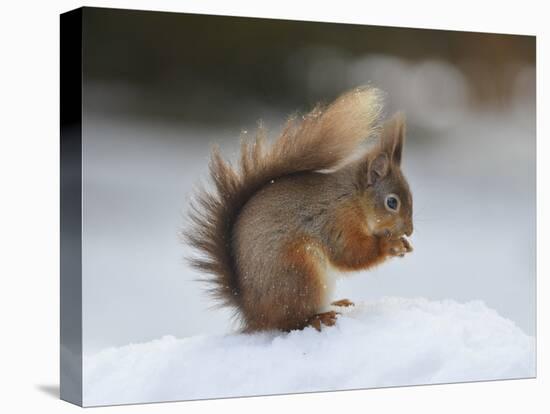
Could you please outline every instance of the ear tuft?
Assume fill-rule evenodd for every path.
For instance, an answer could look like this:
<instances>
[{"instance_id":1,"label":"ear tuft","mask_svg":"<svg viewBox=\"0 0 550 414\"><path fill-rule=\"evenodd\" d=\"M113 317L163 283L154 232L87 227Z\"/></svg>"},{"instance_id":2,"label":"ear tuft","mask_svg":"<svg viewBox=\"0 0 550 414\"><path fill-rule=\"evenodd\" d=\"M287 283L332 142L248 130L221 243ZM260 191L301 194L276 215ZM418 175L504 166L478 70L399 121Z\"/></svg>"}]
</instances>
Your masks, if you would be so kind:
<instances>
[{"instance_id":1,"label":"ear tuft","mask_svg":"<svg viewBox=\"0 0 550 414\"><path fill-rule=\"evenodd\" d=\"M403 113L400 112L396 114L389 120L384 123L381 139L381 145L384 151L390 154L390 159L392 163L399 166L401 164L402 154L405 136L405 117Z\"/></svg>"}]
</instances>

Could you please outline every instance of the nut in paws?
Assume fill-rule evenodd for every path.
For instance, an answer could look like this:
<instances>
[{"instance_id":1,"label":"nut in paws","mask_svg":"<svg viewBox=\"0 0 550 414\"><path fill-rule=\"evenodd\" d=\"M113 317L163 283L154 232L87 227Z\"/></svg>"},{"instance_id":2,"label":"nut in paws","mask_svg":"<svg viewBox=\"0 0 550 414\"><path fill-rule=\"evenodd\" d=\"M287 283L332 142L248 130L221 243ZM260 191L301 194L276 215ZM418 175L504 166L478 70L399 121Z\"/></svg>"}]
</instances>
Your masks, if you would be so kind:
<instances>
[{"instance_id":1,"label":"nut in paws","mask_svg":"<svg viewBox=\"0 0 550 414\"><path fill-rule=\"evenodd\" d=\"M388 255L393 256L403 257L405 254L413 251L412 247L408 240L404 237L399 237L401 238L387 240L385 243L385 249Z\"/></svg>"}]
</instances>

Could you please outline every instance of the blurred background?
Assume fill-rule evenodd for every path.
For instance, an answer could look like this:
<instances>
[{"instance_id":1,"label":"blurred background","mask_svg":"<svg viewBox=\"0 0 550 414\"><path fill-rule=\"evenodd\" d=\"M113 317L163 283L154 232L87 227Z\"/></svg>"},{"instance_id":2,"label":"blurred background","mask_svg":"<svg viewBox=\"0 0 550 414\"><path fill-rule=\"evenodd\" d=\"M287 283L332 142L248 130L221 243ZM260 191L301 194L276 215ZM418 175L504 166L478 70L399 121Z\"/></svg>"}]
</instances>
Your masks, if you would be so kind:
<instances>
[{"instance_id":1,"label":"blurred background","mask_svg":"<svg viewBox=\"0 0 550 414\"><path fill-rule=\"evenodd\" d=\"M244 130L252 133L260 119L274 136L290 113L308 111L317 101L328 102L349 88L369 83L386 91L386 113L403 110L409 123L403 168L413 192L415 213L414 254L338 282L338 296L360 301L395 296L464 301L480 299L531 335L535 335L535 37L526 36L413 29L107 9L84 8L83 167L84 171L83 256L84 351L89 355L105 347L147 341L168 334L180 337L232 331L228 311L209 309L213 305L196 279L201 276L185 264L188 249L178 239L195 185L206 182L209 145L219 143L229 159L236 159L239 137Z\"/></svg>"}]
</instances>

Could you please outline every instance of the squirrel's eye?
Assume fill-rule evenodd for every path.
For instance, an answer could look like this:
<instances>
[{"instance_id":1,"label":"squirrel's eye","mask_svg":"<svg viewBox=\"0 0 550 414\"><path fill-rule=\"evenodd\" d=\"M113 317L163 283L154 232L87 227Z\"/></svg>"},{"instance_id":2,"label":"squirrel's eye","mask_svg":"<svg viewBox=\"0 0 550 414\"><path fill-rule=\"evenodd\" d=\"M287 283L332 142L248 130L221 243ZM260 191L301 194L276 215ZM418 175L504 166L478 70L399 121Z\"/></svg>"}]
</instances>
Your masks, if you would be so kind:
<instances>
[{"instance_id":1,"label":"squirrel's eye","mask_svg":"<svg viewBox=\"0 0 550 414\"><path fill-rule=\"evenodd\" d=\"M389 194L388 196L387 194L385 201L385 205L386 209L393 212L397 212L399 209L400 205L400 201L398 197L394 194Z\"/></svg>"}]
</instances>

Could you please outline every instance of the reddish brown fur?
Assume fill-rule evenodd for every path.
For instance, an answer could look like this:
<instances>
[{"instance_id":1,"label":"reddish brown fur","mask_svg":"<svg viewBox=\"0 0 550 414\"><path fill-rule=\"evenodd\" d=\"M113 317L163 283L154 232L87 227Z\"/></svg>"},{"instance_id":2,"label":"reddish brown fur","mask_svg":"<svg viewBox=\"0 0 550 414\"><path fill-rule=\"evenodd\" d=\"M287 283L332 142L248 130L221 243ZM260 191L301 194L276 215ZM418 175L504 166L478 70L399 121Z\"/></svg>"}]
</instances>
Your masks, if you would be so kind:
<instances>
[{"instance_id":1,"label":"reddish brown fur","mask_svg":"<svg viewBox=\"0 0 550 414\"><path fill-rule=\"evenodd\" d=\"M318 246L314 241L305 236L297 236L294 240L286 245L281 259L291 276L297 282L289 286L291 290L279 287L278 300L271 304L268 295L262 296L261 300L254 303L250 303L249 307L256 309L266 309L267 318L257 326L251 326L248 330L261 330L267 327L277 326L283 330L301 329L310 323L311 316L316 314L316 311L322 303L323 295L323 289L319 275L319 259L307 251L307 247Z\"/></svg>"},{"instance_id":2,"label":"reddish brown fur","mask_svg":"<svg viewBox=\"0 0 550 414\"><path fill-rule=\"evenodd\" d=\"M253 142L243 141L241 147L240 169L236 170L223 160L218 148L213 148L210 169L215 188L213 193L203 191L198 196L191 215L193 225L186 234L187 240L203 254L190 260L193 265L209 274L213 295L224 305L233 306L247 331L271 329L291 330L325 321L329 324L332 316L324 312L326 272L328 264L342 270L355 270L367 268L406 250L400 234L412 232L410 213L412 204L406 183L400 172L403 123L397 118L385 124L379 147L358 161L345 163L367 137L378 132L377 122L381 108L378 91L371 88L361 88L345 94L325 109L318 107L302 118L289 120L280 136L269 149L265 143L265 133L261 128ZM397 191L403 199L404 212L390 216L380 206L380 199L390 190ZM330 174L321 174L316 171L337 169Z\"/></svg>"},{"instance_id":3,"label":"reddish brown fur","mask_svg":"<svg viewBox=\"0 0 550 414\"><path fill-rule=\"evenodd\" d=\"M308 320L315 312L321 297L321 287L319 283L317 262L309 255L305 254L305 245L312 242L303 236L297 236L293 241L283 248L281 260L284 265L283 271L288 273L293 283L282 283L264 286L264 290L260 296L251 298L245 294L242 298L241 307L246 312L253 313L256 317L248 319L244 330L249 332L266 329L275 326L282 330L288 331L302 328L308 324Z\"/></svg>"},{"instance_id":4,"label":"reddish brown fur","mask_svg":"<svg viewBox=\"0 0 550 414\"><path fill-rule=\"evenodd\" d=\"M385 257L385 253L380 250L378 238L373 235L369 234L365 231L365 221L364 213L358 203L358 199L353 201L340 207L336 214L333 232L341 234L341 243L340 243L327 251L331 263L340 270L347 271L366 269L381 262Z\"/></svg>"}]
</instances>

